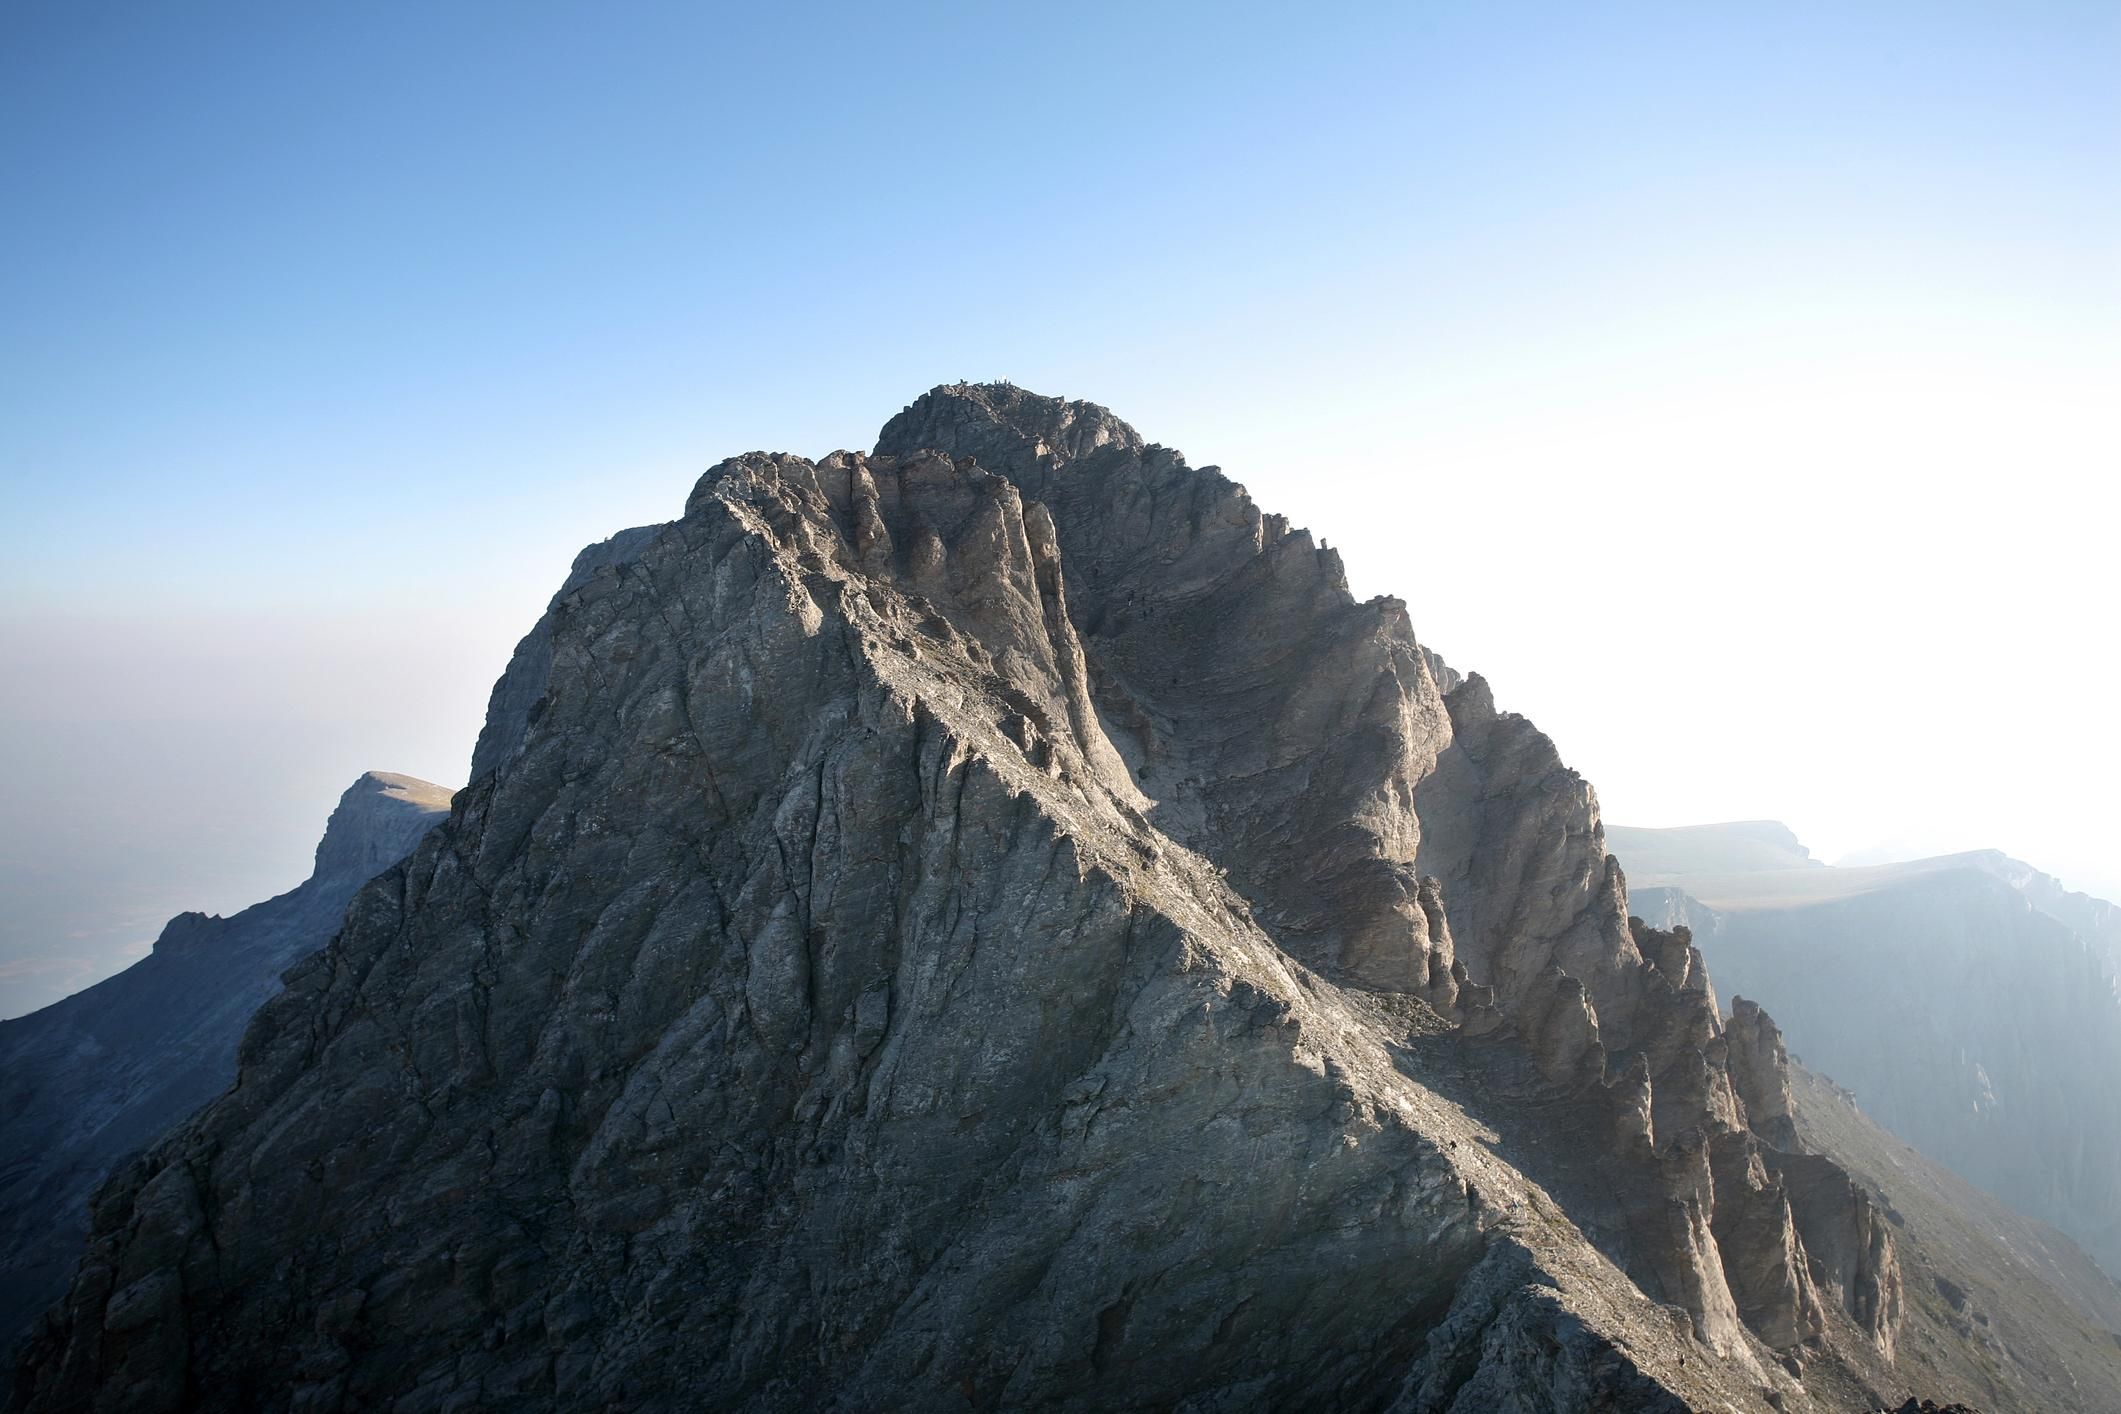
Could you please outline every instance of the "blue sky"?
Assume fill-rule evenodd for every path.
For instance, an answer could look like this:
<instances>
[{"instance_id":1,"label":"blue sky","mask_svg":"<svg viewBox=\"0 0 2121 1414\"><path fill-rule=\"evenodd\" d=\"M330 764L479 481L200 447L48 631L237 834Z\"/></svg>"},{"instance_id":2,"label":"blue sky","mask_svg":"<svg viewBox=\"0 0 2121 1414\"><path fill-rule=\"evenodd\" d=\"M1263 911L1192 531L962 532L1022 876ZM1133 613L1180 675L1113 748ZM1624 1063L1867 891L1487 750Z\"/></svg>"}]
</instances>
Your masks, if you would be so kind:
<instances>
[{"instance_id":1,"label":"blue sky","mask_svg":"<svg viewBox=\"0 0 2121 1414\"><path fill-rule=\"evenodd\" d=\"M1776 814L1824 849L2001 844L2086 882L2121 878L2121 840L2081 805L2121 775L2109 759L2112 487L2121 264L2121 5L1245 6L178 5L18 0L0 9L0 726L0 916L0 967L63 991L151 938L157 913L238 906L295 881L336 790L370 766L457 781L491 680L582 542L676 512L699 469L738 449L866 446L885 417L936 381L993 377L1103 402L1341 545L1359 590L1406 596L1422 634L1548 728L1621 819L1644 824ZM2001 705L1999 673L2040 698L2043 731Z\"/></svg>"}]
</instances>

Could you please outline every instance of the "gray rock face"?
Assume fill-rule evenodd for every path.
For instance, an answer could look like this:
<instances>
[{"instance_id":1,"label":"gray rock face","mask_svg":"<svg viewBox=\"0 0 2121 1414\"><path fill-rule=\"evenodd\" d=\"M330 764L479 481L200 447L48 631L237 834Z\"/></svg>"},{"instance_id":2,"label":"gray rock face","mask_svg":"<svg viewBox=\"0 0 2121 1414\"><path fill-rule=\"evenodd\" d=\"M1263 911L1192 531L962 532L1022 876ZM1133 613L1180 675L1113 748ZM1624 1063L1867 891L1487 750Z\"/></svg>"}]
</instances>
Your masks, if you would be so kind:
<instances>
[{"instance_id":1,"label":"gray rock face","mask_svg":"<svg viewBox=\"0 0 2121 1414\"><path fill-rule=\"evenodd\" d=\"M358 886L404 857L446 810L450 792L410 777L369 772L344 793L317 848L313 874L296 889L224 919L190 912L171 919L151 954L115 977L28 1016L0 1023L0 1229L0 1348L12 1347L36 1315L63 1293L86 1238L90 1192L118 1161L147 1144L232 1083L241 1031L288 966L327 943Z\"/></svg>"},{"instance_id":2,"label":"gray rock face","mask_svg":"<svg viewBox=\"0 0 2121 1414\"><path fill-rule=\"evenodd\" d=\"M1731 1073L1738 1094L1747 1111L1750 1126L1781 1150L1798 1149L1786 1047L1779 1027L1757 1004L1742 997L1734 997L1727 1031Z\"/></svg>"},{"instance_id":3,"label":"gray rock face","mask_svg":"<svg viewBox=\"0 0 2121 1414\"><path fill-rule=\"evenodd\" d=\"M553 664L553 613L548 612L519 643L502 678L494 685L488 714L475 747L470 772L473 779L485 775L521 749L532 713L546 693ZM553 602L557 607L602 571L625 566L660 526L630 528L580 551Z\"/></svg>"},{"instance_id":4,"label":"gray rock face","mask_svg":"<svg viewBox=\"0 0 2121 1414\"><path fill-rule=\"evenodd\" d=\"M1692 927L1719 978L1769 1006L1806 1062L1853 1090L1871 1117L2018 1210L2069 1233L2111 1272L2121 1272L2121 1111L2106 1089L2121 1070L2121 1002L2113 982L2112 909L1993 851L1888 866L1657 874L1658 888L1637 891L1639 909Z\"/></svg>"},{"instance_id":5,"label":"gray rock face","mask_svg":"<svg viewBox=\"0 0 2121 1414\"><path fill-rule=\"evenodd\" d=\"M962 385L931 392L886 426L875 455L743 455L709 471L679 518L587 554L498 685L474 774L449 821L355 899L343 929L251 1026L237 1086L103 1192L82 1271L17 1375L17 1408L1108 1410L1852 1409L1889 1384L1900 1318L1890 1233L1826 1158L1781 1153L1750 1124L1745 1094L1776 1095L1772 1074L1738 1084L1702 961L1683 938L1633 927L1590 791L1537 731L1419 647L1398 601L1353 602L1332 552L1097 407ZM1830 1375L1801 1385L1781 1361L1785 1342Z\"/></svg>"}]
</instances>

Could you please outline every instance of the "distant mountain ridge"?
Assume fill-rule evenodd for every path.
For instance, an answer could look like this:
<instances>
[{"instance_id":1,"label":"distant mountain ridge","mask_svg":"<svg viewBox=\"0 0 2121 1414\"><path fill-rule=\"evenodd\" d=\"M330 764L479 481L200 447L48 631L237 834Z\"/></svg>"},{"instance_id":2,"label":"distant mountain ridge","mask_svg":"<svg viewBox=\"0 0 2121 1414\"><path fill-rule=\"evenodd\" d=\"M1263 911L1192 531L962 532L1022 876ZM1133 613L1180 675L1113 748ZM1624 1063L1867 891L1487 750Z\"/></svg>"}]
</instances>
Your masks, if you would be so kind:
<instances>
[{"instance_id":1,"label":"distant mountain ridge","mask_svg":"<svg viewBox=\"0 0 2121 1414\"><path fill-rule=\"evenodd\" d=\"M124 971L27 1016L0 1022L0 1350L12 1345L35 1315L63 1292L86 1236L89 1194L114 1165L224 1090L235 1077L237 1044L256 1008L280 986L280 973L330 940L357 888L409 852L448 809L450 790L410 776L370 771L344 791L317 846L312 875L295 889L224 918L190 911L170 919L149 955Z\"/></svg>"},{"instance_id":2,"label":"distant mountain ridge","mask_svg":"<svg viewBox=\"0 0 2121 1414\"><path fill-rule=\"evenodd\" d=\"M1629 875L1631 901L1639 915L1660 926L1687 926L1723 985L1770 1008L1804 1061L1854 1090L1865 1110L1891 1131L2028 1215L2052 1224L2086 1247L2110 1273L2121 1272L2121 1113L2108 1088L2121 1074L2121 1000L2114 985L2121 951L2121 911L1998 851L1975 851L1887 865L1779 868L1750 849L1755 827L1706 826L1674 831L1613 826L1607 839ZM1749 858L1768 867L1731 868Z\"/></svg>"},{"instance_id":3,"label":"distant mountain ridge","mask_svg":"<svg viewBox=\"0 0 2121 1414\"><path fill-rule=\"evenodd\" d=\"M1631 883L1658 883L1657 876L1668 873L1725 874L1824 868L1788 826L1776 821L1761 820L1654 829L1606 825L1608 847L1629 868Z\"/></svg>"}]
</instances>

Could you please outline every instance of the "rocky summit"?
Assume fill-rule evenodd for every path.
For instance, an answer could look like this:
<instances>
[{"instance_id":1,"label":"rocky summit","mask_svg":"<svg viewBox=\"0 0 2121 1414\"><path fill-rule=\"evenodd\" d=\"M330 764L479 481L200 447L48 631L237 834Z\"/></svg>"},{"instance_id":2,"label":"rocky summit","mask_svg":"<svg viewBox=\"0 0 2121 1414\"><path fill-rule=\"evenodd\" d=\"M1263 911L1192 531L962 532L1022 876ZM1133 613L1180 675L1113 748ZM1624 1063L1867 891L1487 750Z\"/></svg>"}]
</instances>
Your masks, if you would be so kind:
<instances>
[{"instance_id":1,"label":"rocky summit","mask_svg":"<svg viewBox=\"0 0 2121 1414\"><path fill-rule=\"evenodd\" d=\"M1635 923L1590 790L1535 727L1418 644L1403 602L1352 599L1338 558L1212 468L1195 468L1097 406L965 384L933 390L887 424L873 454L744 454L706 473L679 518L588 549L497 685L469 784L417 850L357 893L338 933L251 1023L234 1087L104 1187L73 1287L33 1336L12 1392L18 1410L1396 1410L1863 1410L1997 1392L1934 1357L1955 1335L1908 1298L1892 1214L1876 1188L1803 1143L1784 1044L1758 1008L1725 1019L1689 936ZM2114 1387L2091 1359L2049 1407L2095 1409Z\"/></svg>"}]
</instances>

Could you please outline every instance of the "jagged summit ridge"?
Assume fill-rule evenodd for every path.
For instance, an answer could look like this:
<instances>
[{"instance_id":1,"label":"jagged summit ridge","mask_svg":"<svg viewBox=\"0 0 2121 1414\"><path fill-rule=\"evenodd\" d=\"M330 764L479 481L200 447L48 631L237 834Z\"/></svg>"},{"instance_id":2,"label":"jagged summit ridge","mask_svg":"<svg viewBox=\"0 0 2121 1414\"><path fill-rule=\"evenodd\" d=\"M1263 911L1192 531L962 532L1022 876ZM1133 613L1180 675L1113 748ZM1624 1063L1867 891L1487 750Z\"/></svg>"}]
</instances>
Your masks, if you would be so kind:
<instances>
[{"instance_id":1,"label":"jagged summit ridge","mask_svg":"<svg viewBox=\"0 0 2121 1414\"><path fill-rule=\"evenodd\" d=\"M875 452L733 457L701 477L681 517L587 551L498 684L472 777L446 825L355 899L343 930L251 1027L240 1082L109 1195L75 1290L25 1367L26 1408L119 1388L136 1408L294 1399L305 1409L449 1405L795 1408L1463 1408L1576 1394L1626 1408L1848 1408L1856 1384L1888 1382L1902 1312L1891 1238L1865 1193L1827 1159L1778 1148L1776 1044L1732 1045L1688 938L1632 925L1591 792L1540 733L1422 649L1398 600L1353 601L1336 555L1101 410L1000 387L939 388L888 424ZM1842 1372L1816 1402L1791 1371L1809 1359Z\"/></svg>"},{"instance_id":2,"label":"jagged summit ridge","mask_svg":"<svg viewBox=\"0 0 2121 1414\"><path fill-rule=\"evenodd\" d=\"M1135 429L1101 405L1040 395L1007 383L939 385L891 419L880 432L875 451L882 457L926 450L978 458L984 450L996 465L1028 448L1033 456L1050 455L1075 460L1108 446L1127 453L1144 453L1150 445Z\"/></svg>"},{"instance_id":3,"label":"jagged summit ridge","mask_svg":"<svg viewBox=\"0 0 2121 1414\"><path fill-rule=\"evenodd\" d=\"M1738 1340L1740 1307L1807 1302L1804 1275L1727 1274L1711 1233L1710 1136L1746 1133L1745 1107L1732 1088L1715 1000L1697 953L1652 933L1654 963L1637 946L1618 869L1606 856L1594 795L1525 719L1498 711L1479 675L1441 681L1398 600L1352 601L1338 558L1252 505L1242 487L1141 440L1103 411L1008 390L943 388L929 394L885 428L880 455L929 439L969 452L1052 508L1093 660L1112 698L1107 719L1143 720L1144 779L1178 822L1208 821L1209 852L1248 897L1280 946L1336 978L1460 1005L1473 1031L1501 1024L1526 1041L1549 1079L1618 1086L1647 1122L1642 1138L1659 1158L1641 1188L1657 1198L1617 1221L1636 1230L1637 1266L1656 1270L1650 1285L1689 1309L1704 1340L1729 1347ZM1862 1280L1881 1290L1873 1301L1840 1292L1887 1350L1893 1334L1889 1241ZM1758 1194L1766 1223L1782 1202L1777 1179L1726 1173L1726 1218L1744 1193ZM1078 456L1055 449L1054 427L1113 429ZM1666 1199L1696 1210L1685 1232L1651 1231ZM1768 1283L1774 1292L1731 1292L1731 1280ZM1282 671L1261 676L1262 656Z\"/></svg>"}]
</instances>

